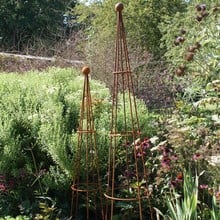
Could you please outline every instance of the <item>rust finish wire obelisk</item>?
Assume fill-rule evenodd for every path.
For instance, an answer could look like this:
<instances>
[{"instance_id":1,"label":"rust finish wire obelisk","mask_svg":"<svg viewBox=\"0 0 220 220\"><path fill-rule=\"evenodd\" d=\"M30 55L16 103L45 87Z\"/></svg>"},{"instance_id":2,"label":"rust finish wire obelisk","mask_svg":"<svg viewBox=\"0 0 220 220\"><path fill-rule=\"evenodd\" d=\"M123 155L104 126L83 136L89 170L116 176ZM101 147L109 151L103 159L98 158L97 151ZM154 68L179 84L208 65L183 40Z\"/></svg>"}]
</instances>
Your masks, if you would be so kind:
<instances>
[{"instance_id":1,"label":"rust finish wire obelisk","mask_svg":"<svg viewBox=\"0 0 220 220\"><path fill-rule=\"evenodd\" d=\"M108 173L108 180L107 189L105 196L108 201L106 212L106 219L116 219L116 215L120 219L143 219L142 211L143 211L142 205L143 201L146 197L145 195L146 187L146 179L147 177L144 158L144 154L140 142L140 130L133 84L126 40L125 30L122 17L123 4L118 2L115 6L117 17L117 32L115 48L114 80L112 99L112 108L110 142ZM118 213L122 213L120 217Z\"/></svg>"},{"instance_id":2,"label":"rust finish wire obelisk","mask_svg":"<svg viewBox=\"0 0 220 220\"><path fill-rule=\"evenodd\" d=\"M94 122L92 108L92 102L90 90L89 79L89 75L90 71L89 67L84 67L82 71L84 75L84 81L83 94L81 106L79 125L77 133L78 133L78 140L74 163L74 173L72 189L71 220L72 219L76 220L81 219L93 219L104 219L102 204L101 181L100 182L98 159L98 154L96 144L96 134L94 126Z\"/></svg>"}]
</instances>

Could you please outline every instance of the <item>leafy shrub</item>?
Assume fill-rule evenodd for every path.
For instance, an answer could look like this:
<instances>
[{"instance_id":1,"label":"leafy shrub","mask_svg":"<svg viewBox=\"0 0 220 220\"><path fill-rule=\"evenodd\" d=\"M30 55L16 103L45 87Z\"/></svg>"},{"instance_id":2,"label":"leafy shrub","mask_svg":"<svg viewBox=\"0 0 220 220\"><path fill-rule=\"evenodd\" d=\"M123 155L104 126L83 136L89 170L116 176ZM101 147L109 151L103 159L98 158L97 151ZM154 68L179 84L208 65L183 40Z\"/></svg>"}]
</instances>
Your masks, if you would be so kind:
<instances>
[{"instance_id":1,"label":"leafy shrub","mask_svg":"<svg viewBox=\"0 0 220 220\"><path fill-rule=\"evenodd\" d=\"M168 197L167 206L168 204L168 213L165 215L161 215L166 219L179 220L183 219L187 219L192 220L197 219L197 214L198 194L198 177L196 174L195 181L190 173L184 172L183 193L183 198L177 193L175 191L171 194L171 198Z\"/></svg>"},{"instance_id":2,"label":"leafy shrub","mask_svg":"<svg viewBox=\"0 0 220 220\"><path fill-rule=\"evenodd\" d=\"M217 0L200 2L196 0L194 0L189 3L187 11L183 13L178 13L173 17L167 17L161 25L161 31L163 32L162 45L168 49L165 55L166 60L170 63L170 70L173 74L174 78L177 82L182 93L182 97L187 101L198 101L201 99L214 96L216 100L218 92L211 94L207 92L207 85L219 79L220 68L219 63L219 37L220 33L219 18L219 3Z\"/></svg>"},{"instance_id":3,"label":"leafy shrub","mask_svg":"<svg viewBox=\"0 0 220 220\"><path fill-rule=\"evenodd\" d=\"M164 42L164 46L168 49L165 56L170 65L170 70L174 75L174 80L178 86L176 102L176 110L169 120L167 128L168 132L168 142L176 149L178 149L180 155L182 155L186 162L184 165L187 166L187 157L188 156L192 157L195 153L201 154L206 156L214 154L218 154L219 142L219 78L220 71L219 66L219 36L220 32L219 25L219 2L214 0L200 2L195 0L190 2L186 13L177 13L174 18L167 18L161 27L164 33L163 38Z\"/></svg>"},{"instance_id":4,"label":"leafy shrub","mask_svg":"<svg viewBox=\"0 0 220 220\"><path fill-rule=\"evenodd\" d=\"M68 216L68 211L70 202L66 198L71 198L71 192L70 187L73 174L73 165L75 148L77 145L77 131L82 94L83 78L78 72L68 69L51 68L46 72L30 72L24 75L14 74L0 74L0 107L2 115L0 126L1 131L0 140L0 174L3 175L5 180L1 184L6 189L0 192L1 196L0 203L5 208L1 215L5 216L14 213L14 215L23 214L31 216L35 213L40 213L40 201L51 207L47 199L42 201L41 197L49 197L55 200L57 208L54 211L57 216L60 215L58 210L62 210L62 214ZM109 130L111 107L109 90L102 84L96 81L91 80L91 88L95 125L97 133L97 142L98 152L100 156L101 170L102 176L106 175L109 140ZM156 131L155 124L156 126L157 116L147 110L144 103L139 99L137 103L143 135L153 135ZM13 184L8 184L12 180Z\"/></svg>"},{"instance_id":5,"label":"leafy shrub","mask_svg":"<svg viewBox=\"0 0 220 220\"><path fill-rule=\"evenodd\" d=\"M219 3L215 1L206 1L202 3L198 1L191 1L188 5L188 10L184 13L177 13L174 17L165 19L164 23L161 27L164 33L163 38L165 47L168 49L165 56L170 66L170 72L173 74L176 85L176 105L172 112L163 123L163 128L158 134L159 141L157 146L153 148L152 155L154 159L150 158L147 162L149 169L156 172L150 172L153 182L152 203L157 207L167 209L167 205L157 203L162 200L157 198L158 194L165 200L167 199L166 195L170 195L170 188L174 187L179 194L183 197L183 170L186 169L192 171L192 179L198 174L203 173L199 179L198 201L197 214L199 219L209 219L212 208L212 197L218 195L218 187L220 182L219 175L219 139L220 135L219 131L220 127L219 120L219 56L218 48L219 34ZM186 55L193 50L193 55L190 59ZM156 154L156 149L162 149L161 152ZM200 16L204 14L200 22L197 16ZM204 9L197 9L200 7L204 7Z\"/></svg>"}]
</instances>

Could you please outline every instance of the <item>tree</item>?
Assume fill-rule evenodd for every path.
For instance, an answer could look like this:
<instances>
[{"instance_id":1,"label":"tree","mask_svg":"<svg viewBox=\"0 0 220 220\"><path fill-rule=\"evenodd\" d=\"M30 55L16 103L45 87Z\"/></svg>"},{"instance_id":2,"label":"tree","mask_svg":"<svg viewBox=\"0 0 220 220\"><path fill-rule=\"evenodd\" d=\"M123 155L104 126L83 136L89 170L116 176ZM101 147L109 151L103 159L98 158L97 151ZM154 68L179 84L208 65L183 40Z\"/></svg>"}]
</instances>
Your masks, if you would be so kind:
<instances>
[{"instance_id":1,"label":"tree","mask_svg":"<svg viewBox=\"0 0 220 220\"><path fill-rule=\"evenodd\" d=\"M184 11L186 7L186 3L181 0L175 0L171 1L165 0L151 0L147 1L141 0L136 1L130 1L128 5L127 12L127 20L128 36L132 39L134 46L138 44L143 48L148 51L155 55L160 55L162 52L160 46L160 41L162 34L158 26L162 22L166 16L173 16L176 12L180 12Z\"/></svg>"},{"instance_id":2,"label":"tree","mask_svg":"<svg viewBox=\"0 0 220 220\"><path fill-rule=\"evenodd\" d=\"M160 39L162 35L159 28L158 29L158 24L164 20L164 16L170 16L174 15L177 11L184 11L187 5L185 1L181 0L173 0L172 2L168 0L147 0L149 1L141 0L127 0L124 4L125 8L123 12L125 20L128 40L131 45L139 46L143 49L154 54L160 54ZM89 36L91 40L99 38L99 41L106 39L110 40L114 38L115 26L115 22L114 5L119 1L115 0L108 0L100 1L98 0L89 5L81 4L73 11L79 14L79 21L84 23Z\"/></svg>"},{"instance_id":3,"label":"tree","mask_svg":"<svg viewBox=\"0 0 220 220\"><path fill-rule=\"evenodd\" d=\"M149 83L148 78L149 80L147 69L152 69L150 77L155 76L152 73L159 74L153 79L158 82L159 77L161 84L164 84L158 71L159 68L164 73L164 67L161 67L161 62L156 70L155 64L149 68L145 68L151 58L159 57L163 52L160 47L160 41L162 34L159 28L159 23L163 21L165 16L172 16L178 11L184 11L187 5L186 1L180 0L175 0L171 1L167 0L134 0L128 0L124 2L123 18L125 26L131 64L132 69L134 69L139 81L146 87ZM97 0L90 4L80 4L73 9L73 14L78 14L78 21L83 25L86 36L85 39L84 44L87 61L91 66L94 74L93 77L104 81L109 87L112 85L111 81L112 77L111 72L113 70L115 37L116 33L116 17L114 8L118 0ZM156 95L154 91L152 90L148 97L157 97L163 99L161 95ZM136 89L141 88L136 85ZM159 89L156 91L164 91ZM158 102L154 100L152 103ZM146 66L143 69L142 66ZM152 83L150 87L152 89Z\"/></svg>"},{"instance_id":4,"label":"tree","mask_svg":"<svg viewBox=\"0 0 220 220\"><path fill-rule=\"evenodd\" d=\"M64 13L68 6L74 7L76 2L68 0L29 0L24 1L18 0L1 0L0 15L1 19L0 22L1 38L2 36L1 46L17 50L23 50L27 44L33 44L34 41L39 40L37 41L43 40L54 41L60 38L62 33L62 17Z\"/></svg>"}]
</instances>

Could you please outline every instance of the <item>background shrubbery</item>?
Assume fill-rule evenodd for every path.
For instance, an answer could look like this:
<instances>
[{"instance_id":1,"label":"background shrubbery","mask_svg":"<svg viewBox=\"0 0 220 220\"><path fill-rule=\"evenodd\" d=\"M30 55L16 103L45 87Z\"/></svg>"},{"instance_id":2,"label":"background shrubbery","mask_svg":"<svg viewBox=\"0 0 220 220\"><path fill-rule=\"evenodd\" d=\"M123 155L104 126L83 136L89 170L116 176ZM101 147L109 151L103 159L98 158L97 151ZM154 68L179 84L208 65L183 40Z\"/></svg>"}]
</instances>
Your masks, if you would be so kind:
<instances>
[{"instance_id":1,"label":"background shrubbery","mask_svg":"<svg viewBox=\"0 0 220 220\"><path fill-rule=\"evenodd\" d=\"M58 69L52 68L45 72L30 72L27 74L6 74L2 73L0 77L1 82L0 87L1 98L0 103L1 114L0 163L1 185L6 188L1 191L1 215L14 214L33 214L39 211L39 207L38 202L43 201L52 206L51 201L46 196L56 198L56 201L52 201L65 210L65 206L68 207L71 195L70 190L71 180L73 176L73 161L77 138L76 132L78 125L79 111L82 95L83 77L76 71L69 69ZM97 132L97 145L101 159L102 174L104 175L106 171L108 153L109 139L108 141L110 119L111 105L109 90L102 84L95 81L91 81L91 85L95 123ZM137 104L143 130L143 134L152 136L156 131L156 115L150 114L146 108L143 102L139 100Z\"/></svg>"}]
</instances>

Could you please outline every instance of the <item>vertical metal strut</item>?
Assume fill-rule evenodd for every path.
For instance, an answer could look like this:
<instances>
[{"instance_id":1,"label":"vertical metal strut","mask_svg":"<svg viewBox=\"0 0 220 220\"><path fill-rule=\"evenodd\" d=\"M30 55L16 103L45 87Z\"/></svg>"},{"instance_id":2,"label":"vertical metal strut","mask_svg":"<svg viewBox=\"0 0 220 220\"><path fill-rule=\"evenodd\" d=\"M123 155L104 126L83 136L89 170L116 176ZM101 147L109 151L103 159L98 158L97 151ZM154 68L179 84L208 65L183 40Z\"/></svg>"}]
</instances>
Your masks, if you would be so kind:
<instances>
[{"instance_id":1,"label":"vertical metal strut","mask_svg":"<svg viewBox=\"0 0 220 220\"><path fill-rule=\"evenodd\" d=\"M96 134L94 126L93 114L92 109L92 102L90 90L89 79L88 74L89 76L90 71L89 67L85 67L81 70L84 75L84 81L83 94L81 106L79 125L77 133L78 133L78 140L74 163L73 173L74 173L72 189L71 220L72 219L76 220L81 219L104 219L102 204L101 185L99 170L98 158L98 154L96 144Z\"/></svg>"},{"instance_id":2,"label":"vertical metal strut","mask_svg":"<svg viewBox=\"0 0 220 220\"><path fill-rule=\"evenodd\" d=\"M144 159L144 153L140 145L140 130L133 84L127 46L125 30L122 16L123 4L118 2L115 7L117 18L117 32L115 44L115 60L113 76L114 80L112 99L112 107L111 126L108 171L108 182L105 196L108 200L108 204L106 210L106 219L115 219L117 213L121 213L120 219L143 219L142 208L142 200L145 198L144 193L147 176Z\"/></svg>"}]
</instances>

